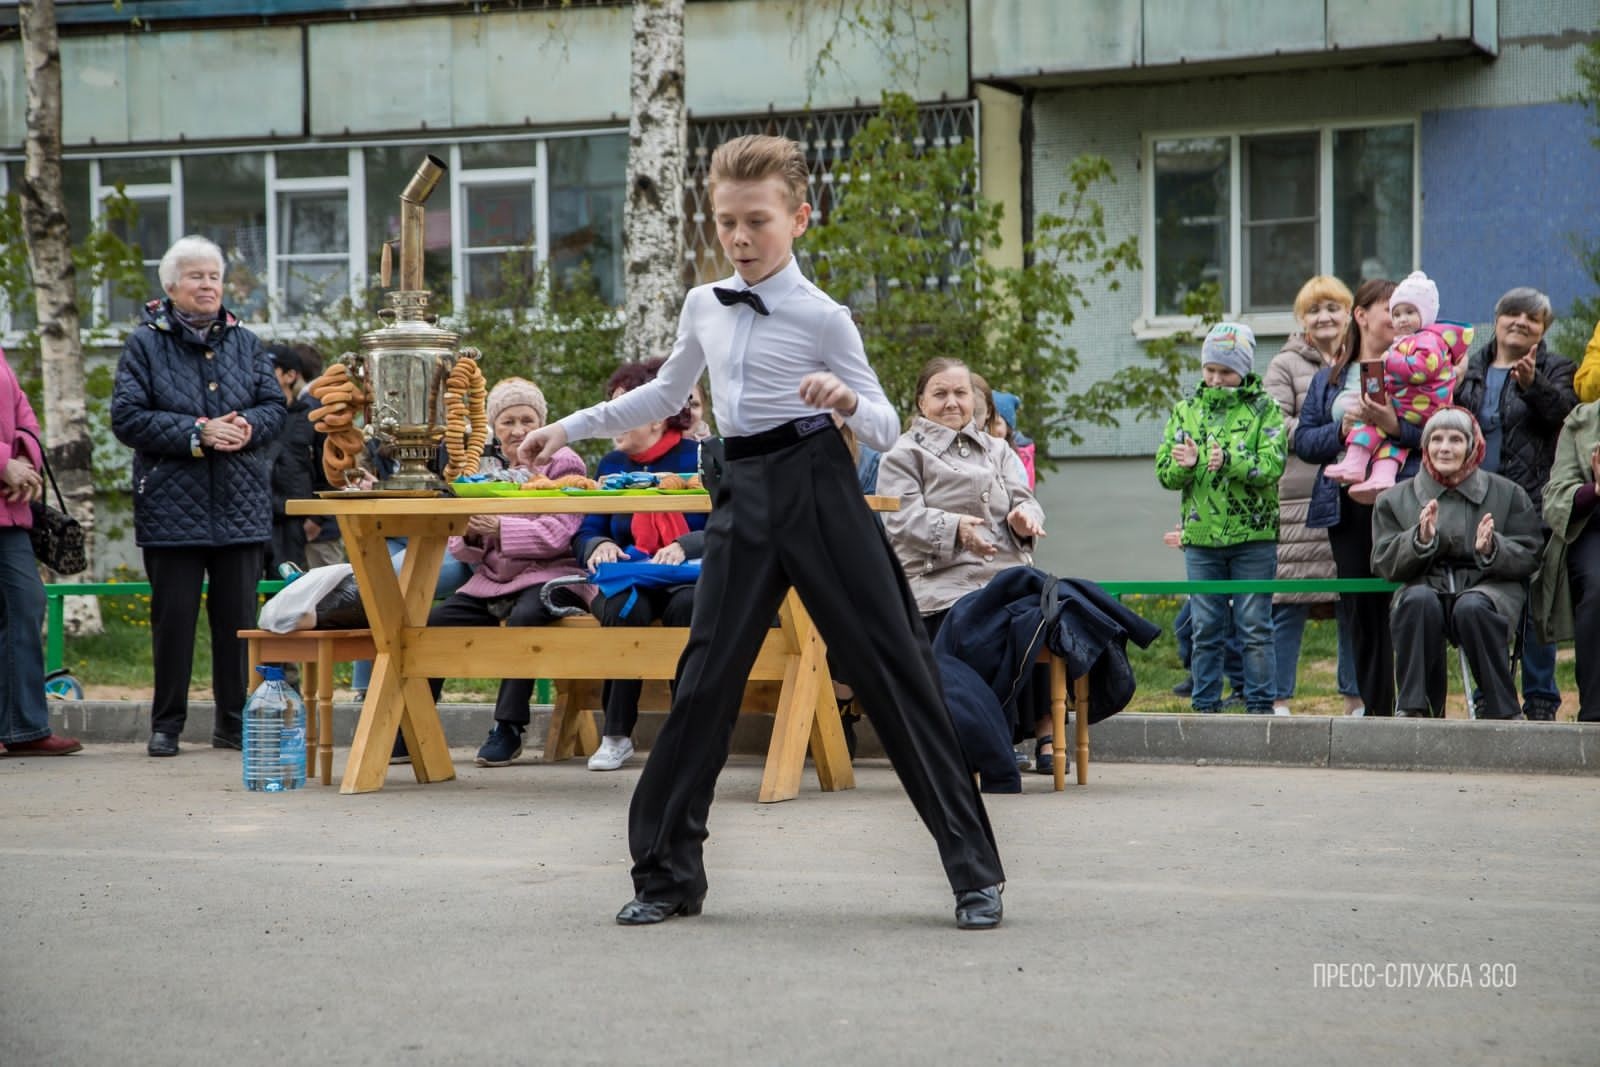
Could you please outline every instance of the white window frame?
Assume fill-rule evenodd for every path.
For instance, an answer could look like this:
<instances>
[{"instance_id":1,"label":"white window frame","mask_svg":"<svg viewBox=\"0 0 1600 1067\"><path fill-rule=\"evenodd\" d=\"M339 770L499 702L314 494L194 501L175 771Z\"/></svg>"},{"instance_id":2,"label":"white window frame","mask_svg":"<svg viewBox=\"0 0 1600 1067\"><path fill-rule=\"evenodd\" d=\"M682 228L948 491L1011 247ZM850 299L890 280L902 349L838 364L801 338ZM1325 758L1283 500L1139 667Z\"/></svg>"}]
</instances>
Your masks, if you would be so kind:
<instances>
[{"instance_id":1,"label":"white window frame","mask_svg":"<svg viewBox=\"0 0 1600 1067\"><path fill-rule=\"evenodd\" d=\"M509 252L514 248L495 246L469 248L467 244L466 203L468 190L476 185L501 186L525 183L532 199L534 236L534 270L549 262L548 205L549 196L547 138L539 138L536 142L534 166L465 169L462 164L461 142L450 145L451 198L452 306L463 309L467 302L468 259L470 255L494 251Z\"/></svg>"},{"instance_id":2,"label":"white window frame","mask_svg":"<svg viewBox=\"0 0 1600 1067\"><path fill-rule=\"evenodd\" d=\"M358 303L363 288L366 232L364 162L360 148L346 148L346 173L342 175L281 179L277 174L277 156L293 150L280 149L266 152L264 164L266 196L266 236L269 318L273 323L292 325L304 321L304 317L287 312L279 267L286 264L338 262L339 253L284 253L279 248L279 193L341 193L345 196L347 216L347 247L343 257L348 279L348 296Z\"/></svg>"},{"instance_id":3,"label":"white window frame","mask_svg":"<svg viewBox=\"0 0 1600 1067\"><path fill-rule=\"evenodd\" d=\"M1243 251L1241 138L1278 134L1318 133L1318 236L1317 273L1332 274L1334 249L1333 189L1334 177L1333 141L1336 132L1408 125L1412 130L1412 260L1406 271L1418 269L1420 261L1422 200L1420 115L1340 119L1306 123L1153 131L1144 133L1142 148L1141 246L1144 263L1141 279L1141 315L1131 327L1138 340L1165 338L1181 331L1197 331L1202 322L1196 316L1156 315L1155 150L1156 142L1205 138L1226 138L1229 143L1229 267L1223 316L1250 326L1258 336L1288 336L1299 329L1291 310L1243 313Z\"/></svg>"},{"instance_id":4,"label":"white window frame","mask_svg":"<svg viewBox=\"0 0 1600 1067\"><path fill-rule=\"evenodd\" d=\"M168 216L168 234L165 246L151 255L149 249L142 250L145 258L140 261L143 267L157 266L168 248L182 236L183 202L182 158L173 154L169 159L169 180L165 183L124 184L123 195L132 202L166 201ZM91 225L97 228L103 226L105 196L116 191L116 183L103 184L102 163L103 159L129 158L127 154L104 156L90 160L89 176ZM97 324L107 323L112 296L110 282L97 286L92 297L92 321ZM145 299L161 296L160 292L146 295Z\"/></svg>"}]
</instances>

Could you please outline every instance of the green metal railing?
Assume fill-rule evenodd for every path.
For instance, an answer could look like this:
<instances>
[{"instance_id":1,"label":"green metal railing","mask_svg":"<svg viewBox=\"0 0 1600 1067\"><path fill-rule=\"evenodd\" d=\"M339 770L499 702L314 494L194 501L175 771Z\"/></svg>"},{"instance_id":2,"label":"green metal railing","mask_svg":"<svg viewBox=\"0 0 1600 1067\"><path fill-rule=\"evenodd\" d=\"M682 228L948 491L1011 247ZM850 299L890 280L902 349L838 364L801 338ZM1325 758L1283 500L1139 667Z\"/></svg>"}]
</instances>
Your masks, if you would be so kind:
<instances>
[{"instance_id":1,"label":"green metal railing","mask_svg":"<svg viewBox=\"0 0 1600 1067\"><path fill-rule=\"evenodd\" d=\"M152 592L149 582L103 582L99 583L49 583L45 585L47 600L46 627L46 672L52 672L63 667L65 654L64 601L67 596L147 596ZM282 589L287 583L280 581L260 581L257 594L270 595Z\"/></svg>"},{"instance_id":2,"label":"green metal railing","mask_svg":"<svg viewBox=\"0 0 1600 1067\"><path fill-rule=\"evenodd\" d=\"M1398 584L1379 579L1274 579L1241 581L1134 580L1097 582L1104 591L1113 596L1151 596L1265 592L1278 593L1349 593L1390 592L1399 588ZM73 595L124 596L150 595L151 587L148 582L77 583L47 583L46 671L60 670L65 660L64 597ZM287 583L280 581L263 581L258 584L258 593L269 595L281 589Z\"/></svg>"}]
</instances>

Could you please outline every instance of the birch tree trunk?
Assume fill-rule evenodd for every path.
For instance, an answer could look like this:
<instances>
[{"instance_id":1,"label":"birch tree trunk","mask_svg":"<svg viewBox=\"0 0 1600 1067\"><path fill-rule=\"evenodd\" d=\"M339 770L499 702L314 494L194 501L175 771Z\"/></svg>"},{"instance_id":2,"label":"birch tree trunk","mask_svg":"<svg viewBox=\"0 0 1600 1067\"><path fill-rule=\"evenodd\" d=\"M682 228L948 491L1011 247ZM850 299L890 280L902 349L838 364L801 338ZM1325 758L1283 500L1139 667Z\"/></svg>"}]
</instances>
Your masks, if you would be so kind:
<instances>
[{"instance_id":1,"label":"birch tree trunk","mask_svg":"<svg viewBox=\"0 0 1600 1067\"><path fill-rule=\"evenodd\" d=\"M686 135L684 83L684 0L635 0L632 25L629 148L624 230L626 305L623 352L626 359L664 358L672 349L683 291L683 212Z\"/></svg>"},{"instance_id":2,"label":"birch tree trunk","mask_svg":"<svg viewBox=\"0 0 1600 1067\"><path fill-rule=\"evenodd\" d=\"M27 91L25 165L19 192L36 300L43 377L45 446L68 510L84 527L92 566L80 577L55 576L58 581L90 580L92 574L94 517L91 443L85 401L85 378L75 275L62 181L62 79L54 0L23 0L19 10ZM65 601L68 633L99 633L102 626L96 598L75 596Z\"/></svg>"}]
</instances>

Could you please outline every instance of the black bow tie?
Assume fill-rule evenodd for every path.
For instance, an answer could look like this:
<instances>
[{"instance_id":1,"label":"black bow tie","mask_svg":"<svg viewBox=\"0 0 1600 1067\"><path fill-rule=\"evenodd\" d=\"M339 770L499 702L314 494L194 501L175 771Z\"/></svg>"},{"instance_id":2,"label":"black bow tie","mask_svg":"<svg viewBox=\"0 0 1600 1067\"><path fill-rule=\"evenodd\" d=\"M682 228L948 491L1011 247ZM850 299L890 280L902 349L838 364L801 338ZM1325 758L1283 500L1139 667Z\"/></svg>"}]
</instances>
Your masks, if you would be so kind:
<instances>
[{"instance_id":1,"label":"black bow tie","mask_svg":"<svg viewBox=\"0 0 1600 1067\"><path fill-rule=\"evenodd\" d=\"M713 287L713 293L723 306L730 307L740 303L747 304L759 315L766 316L769 312L761 297L749 289L734 289L718 287Z\"/></svg>"}]
</instances>

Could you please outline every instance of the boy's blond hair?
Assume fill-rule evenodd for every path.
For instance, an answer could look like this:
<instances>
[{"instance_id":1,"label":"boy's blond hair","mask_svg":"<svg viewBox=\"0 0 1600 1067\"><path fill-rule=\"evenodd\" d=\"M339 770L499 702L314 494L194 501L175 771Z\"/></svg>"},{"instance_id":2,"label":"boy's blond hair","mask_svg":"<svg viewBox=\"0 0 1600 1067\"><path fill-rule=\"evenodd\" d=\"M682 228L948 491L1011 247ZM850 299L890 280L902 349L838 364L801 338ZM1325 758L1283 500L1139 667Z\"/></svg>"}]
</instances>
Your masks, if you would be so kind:
<instances>
[{"instance_id":1,"label":"boy's blond hair","mask_svg":"<svg viewBox=\"0 0 1600 1067\"><path fill-rule=\"evenodd\" d=\"M809 176L804 155L800 145L790 139L767 135L745 135L723 143L713 152L708 177L708 191L713 192L719 182L761 181L772 176L780 179L788 189L790 210L797 210L806 200Z\"/></svg>"}]
</instances>

